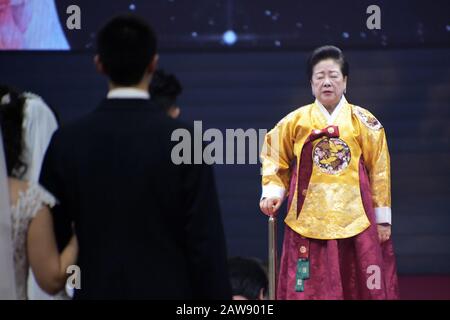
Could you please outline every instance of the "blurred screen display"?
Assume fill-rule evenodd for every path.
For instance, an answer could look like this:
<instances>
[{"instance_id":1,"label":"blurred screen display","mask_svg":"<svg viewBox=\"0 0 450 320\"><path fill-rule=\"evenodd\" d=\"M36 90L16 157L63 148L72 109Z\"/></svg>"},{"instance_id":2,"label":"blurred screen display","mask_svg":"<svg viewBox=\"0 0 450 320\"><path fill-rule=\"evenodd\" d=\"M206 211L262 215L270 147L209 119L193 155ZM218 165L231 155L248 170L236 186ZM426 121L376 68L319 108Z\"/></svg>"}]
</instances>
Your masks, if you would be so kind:
<instances>
[{"instance_id":1,"label":"blurred screen display","mask_svg":"<svg viewBox=\"0 0 450 320\"><path fill-rule=\"evenodd\" d=\"M370 48L446 46L450 45L450 0L428 1L409 1L405 0L387 1L346 1L244 0L76 0L0 0L0 50L91 50L95 45L96 32L107 20L116 15L124 13L137 14L147 20L157 33L160 50L224 50L234 49L279 50L306 49L325 44L333 44L344 47ZM369 29L368 24L374 11L367 12L370 5L376 5L379 9L379 29Z\"/></svg>"}]
</instances>

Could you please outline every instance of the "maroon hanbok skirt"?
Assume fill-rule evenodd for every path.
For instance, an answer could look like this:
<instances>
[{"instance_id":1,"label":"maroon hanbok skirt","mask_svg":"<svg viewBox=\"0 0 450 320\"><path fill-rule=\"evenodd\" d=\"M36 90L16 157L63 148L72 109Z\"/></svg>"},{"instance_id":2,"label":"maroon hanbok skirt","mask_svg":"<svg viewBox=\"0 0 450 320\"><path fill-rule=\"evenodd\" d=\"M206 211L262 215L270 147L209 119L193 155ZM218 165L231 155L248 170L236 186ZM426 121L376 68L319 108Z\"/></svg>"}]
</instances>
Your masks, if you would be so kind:
<instances>
[{"instance_id":1,"label":"maroon hanbok skirt","mask_svg":"<svg viewBox=\"0 0 450 320\"><path fill-rule=\"evenodd\" d=\"M359 234L350 238L331 240L324 240L304 238L287 226L285 226L283 247L278 280L277 299L282 300L311 299L399 299L399 292L395 257L391 238L381 245L379 241L374 210L372 203L369 181L362 158L360 164L360 183L362 199L366 213L371 224L366 230ZM309 260L309 279L303 280L304 292L296 292L296 280L297 262L299 258L299 253L302 246L302 251L307 253ZM292 173L290 190L294 191L297 180L296 174L297 170L293 168ZM287 202L289 209L293 196L292 191ZM379 277L378 281L373 277Z\"/></svg>"}]
</instances>

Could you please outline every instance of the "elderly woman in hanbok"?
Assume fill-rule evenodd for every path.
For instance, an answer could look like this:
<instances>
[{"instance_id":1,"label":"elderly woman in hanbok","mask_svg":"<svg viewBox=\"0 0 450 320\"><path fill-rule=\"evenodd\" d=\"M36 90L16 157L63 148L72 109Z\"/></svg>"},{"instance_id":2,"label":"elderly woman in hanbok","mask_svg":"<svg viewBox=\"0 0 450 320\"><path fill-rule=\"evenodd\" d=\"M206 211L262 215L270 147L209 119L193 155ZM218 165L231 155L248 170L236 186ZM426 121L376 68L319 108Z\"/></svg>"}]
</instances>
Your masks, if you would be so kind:
<instances>
[{"instance_id":1,"label":"elderly woman in hanbok","mask_svg":"<svg viewBox=\"0 0 450 320\"><path fill-rule=\"evenodd\" d=\"M268 216L276 215L284 199L288 198L288 211L285 221L284 241L278 280L277 299L397 299L399 294L395 258L391 237L391 214L390 161L385 131L380 122L367 110L348 102L345 97L349 68L341 50L333 45L317 48L308 60L307 71L315 101L299 108L284 117L266 136L261 156L263 168L262 175L262 195L259 208Z\"/></svg>"}]
</instances>

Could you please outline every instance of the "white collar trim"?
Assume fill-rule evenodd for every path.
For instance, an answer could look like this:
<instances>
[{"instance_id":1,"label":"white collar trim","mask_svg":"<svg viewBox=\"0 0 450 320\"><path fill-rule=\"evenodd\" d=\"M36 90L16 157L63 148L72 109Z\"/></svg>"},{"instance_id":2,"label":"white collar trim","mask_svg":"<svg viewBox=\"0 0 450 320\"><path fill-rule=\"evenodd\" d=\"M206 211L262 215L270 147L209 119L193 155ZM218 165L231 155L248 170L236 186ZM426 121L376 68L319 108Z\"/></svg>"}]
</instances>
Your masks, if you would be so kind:
<instances>
[{"instance_id":1,"label":"white collar trim","mask_svg":"<svg viewBox=\"0 0 450 320\"><path fill-rule=\"evenodd\" d=\"M123 88L118 88L110 90L107 95L108 100L109 99L150 99L150 94L146 91L140 89L134 88L129 88L121 87Z\"/></svg>"},{"instance_id":2,"label":"white collar trim","mask_svg":"<svg viewBox=\"0 0 450 320\"><path fill-rule=\"evenodd\" d=\"M327 120L328 125L329 125L333 124L337 117L344 104L348 102L347 101L344 95L342 95L341 99L336 107L333 111L331 115L326 108L316 99L315 102L319 108L319 109Z\"/></svg>"}]
</instances>

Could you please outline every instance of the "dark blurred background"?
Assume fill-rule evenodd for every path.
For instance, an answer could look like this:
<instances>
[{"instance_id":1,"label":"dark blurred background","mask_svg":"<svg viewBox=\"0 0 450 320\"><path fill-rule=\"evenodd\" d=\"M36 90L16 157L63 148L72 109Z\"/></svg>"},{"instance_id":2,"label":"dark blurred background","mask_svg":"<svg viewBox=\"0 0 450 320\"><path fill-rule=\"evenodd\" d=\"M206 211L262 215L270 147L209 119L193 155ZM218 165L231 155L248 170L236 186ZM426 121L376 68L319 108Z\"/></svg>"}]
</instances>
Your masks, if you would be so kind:
<instances>
[{"instance_id":1,"label":"dark blurred background","mask_svg":"<svg viewBox=\"0 0 450 320\"><path fill-rule=\"evenodd\" d=\"M94 109L107 92L106 80L95 72L92 61L95 31L109 16L122 12L135 12L148 19L159 35L160 64L166 71L175 73L185 88L179 102L185 121L203 120L203 128L234 129L270 129L285 115L299 106L312 102L311 89L305 74L305 63L308 55L315 46L334 43L343 49L350 64L350 74L346 99L373 112L385 127L391 154L392 178L393 237L400 275L423 274L445 275L450 273L450 1L444 1L239 1L181 1L177 0L127 1L56 1L56 9L71 51L25 50L0 51L0 81L41 95L59 114L64 124ZM267 220L259 211L260 184L259 165L235 165L215 165L219 192L230 255L255 256L265 260L267 256ZM67 30L65 9L71 4L78 4L81 9L81 30ZM366 8L373 3L381 8L381 30L368 30ZM280 244L282 240L282 224L280 220Z\"/></svg>"}]
</instances>

